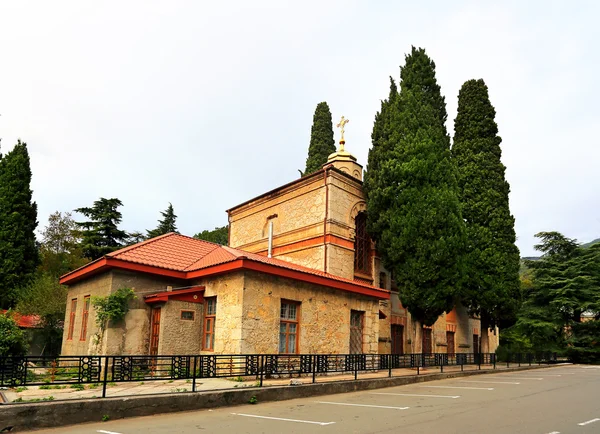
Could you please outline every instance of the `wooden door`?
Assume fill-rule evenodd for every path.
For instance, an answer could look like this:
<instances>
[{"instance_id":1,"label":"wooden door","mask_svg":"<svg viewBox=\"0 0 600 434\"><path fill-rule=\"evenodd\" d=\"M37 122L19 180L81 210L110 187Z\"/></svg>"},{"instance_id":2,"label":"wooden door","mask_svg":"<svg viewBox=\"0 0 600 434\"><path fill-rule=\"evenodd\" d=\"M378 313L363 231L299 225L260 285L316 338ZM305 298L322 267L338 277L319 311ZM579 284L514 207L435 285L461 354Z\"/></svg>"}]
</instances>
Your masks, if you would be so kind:
<instances>
[{"instance_id":1,"label":"wooden door","mask_svg":"<svg viewBox=\"0 0 600 434\"><path fill-rule=\"evenodd\" d=\"M446 331L447 345L447 354L454 355L455 353L455 333L450 331Z\"/></svg>"},{"instance_id":2,"label":"wooden door","mask_svg":"<svg viewBox=\"0 0 600 434\"><path fill-rule=\"evenodd\" d=\"M152 308L151 319L150 347L150 355L154 356L158 354L159 334L160 330L160 326L161 308L159 307Z\"/></svg>"},{"instance_id":3,"label":"wooden door","mask_svg":"<svg viewBox=\"0 0 600 434\"><path fill-rule=\"evenodd\" d=\"M431 354L432 352L432 329L425 329L424 327L423 332L423 340L422 344L423 349L422 350L423 354Z\"/></svg>"},{"instance_id":4,"label":"wooden door","mask_svg":"<svg viewBox=\"0 0 600 434\"><path fill-rule=\"evenodd\" d=\"M404 354L403 347L403 325L391 325L392 350L392 354L400 354L400 355Z\"/></svg>"},{"instance_id":5,"label":"wooden door","mask_svg":"<svg viewBox=\"0 0 600 434\"><path fill-rule=\"evenodd\" d=\"M478 354L479 352L479 336L475 334L473 336L473 350L474 354Z\"/></svg>"}]
</instances>

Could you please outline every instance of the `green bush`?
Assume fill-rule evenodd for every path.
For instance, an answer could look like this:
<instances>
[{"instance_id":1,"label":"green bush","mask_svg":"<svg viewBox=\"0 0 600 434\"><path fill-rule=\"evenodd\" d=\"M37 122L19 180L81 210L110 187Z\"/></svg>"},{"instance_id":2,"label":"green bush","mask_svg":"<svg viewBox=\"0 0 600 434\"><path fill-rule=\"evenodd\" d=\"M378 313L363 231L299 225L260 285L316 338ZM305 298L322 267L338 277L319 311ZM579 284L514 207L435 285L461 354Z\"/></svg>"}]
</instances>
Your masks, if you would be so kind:
<instances>
[{"instance_id":1,"label":"green bush","mask_svg":"<svg viewBox=\"0 0 600 434\"><path fill-rule=\"evenodd\" d=\"M28 346L27 339L23 331L18 326L16 322L12 317L10 309L6 314L0 314L0 356L12 356L14 357L25 356L28 350Z\"/></svg>"}]
</instances>

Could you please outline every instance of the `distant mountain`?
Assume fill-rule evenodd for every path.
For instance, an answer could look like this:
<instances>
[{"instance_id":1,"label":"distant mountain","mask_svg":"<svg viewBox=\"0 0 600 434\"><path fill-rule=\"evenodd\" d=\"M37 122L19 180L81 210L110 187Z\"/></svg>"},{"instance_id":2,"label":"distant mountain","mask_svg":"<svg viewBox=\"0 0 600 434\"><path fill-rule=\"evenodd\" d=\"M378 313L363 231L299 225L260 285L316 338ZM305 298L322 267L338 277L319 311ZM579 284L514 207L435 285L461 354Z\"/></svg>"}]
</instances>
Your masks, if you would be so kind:
<instances>
[{"instance_id":1,"label":"distant mountain","mask_svg":"<svg viewBox=\"0 0 600 434\"><path fill-rule=\"evenodd\" d=\"M595 244L600 243L600 238L598 238L588 243L582 244L582 247L587 248Z\"/></svg>"}]
</instances>

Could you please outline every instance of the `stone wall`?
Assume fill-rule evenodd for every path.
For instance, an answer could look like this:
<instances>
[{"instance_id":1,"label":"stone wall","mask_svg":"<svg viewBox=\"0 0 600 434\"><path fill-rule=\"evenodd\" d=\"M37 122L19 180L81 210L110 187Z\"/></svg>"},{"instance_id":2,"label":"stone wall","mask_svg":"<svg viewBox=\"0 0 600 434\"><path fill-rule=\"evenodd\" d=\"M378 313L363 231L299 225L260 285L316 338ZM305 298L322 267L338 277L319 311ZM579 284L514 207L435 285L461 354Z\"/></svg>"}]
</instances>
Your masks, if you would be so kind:
<instances>
[{"instance_id":1,"label":"stone wall","mask_svg":"<svg viewBox=\"0 0 600 434\"><path fill-rule=\"evenodd\" d=\"M282 299L300 303L298 349L300 353L336 353L343 354L349 352L350 327L350 310L364 311L363 344L363 353L377 353L379 332L379 303L376 299L278 277L251 272L246 272L243 309L242 353L278 353L279 343L280 310Z\"/></svg>"},{"instance_id":2,"label":"stone wall","mask_svg":"<svg viewBox=\"0 0 600 434\"><path fill-rule=\"evenodd\" d=\"M99 330L96 324L95 319L94 309L90 302L90 307L87 324L87 332L85 340L80 340L82 324L84 297L89 296L105 296L111 293L113 275L112 272L106 272L91 277L83 281L77 282L70 286L68 292L61 353L63 355L85 355L94 353L94 349L92 343L92 338ZM71 320L70 316L72 299L77 299L77 303L76 314L74 319L73 338L69 340L67 338Z\"/></svg>"},{"instance_id":3,"label":"stone wall","mask_svg":"<svg viewBox=\"0 0 600 434\"><path fill-rule=\"evenodd\" d=\"M205 351L201 347L201 354L239 354L241 350L242 329L244 320L242 308L245 288L244 287L244 275L242 271L233 273L201 279L194 282L196 284L205 286L205 291L204 296L209 297L216 296L217 304L215 320L215 334L214 351ZM203 318L200 327L203 335L204 323Z\"/></svg>"},{"instance_id":4,"label":"stone wall","mask_svg":"<svg viewBox=\"0 0 600 434\"><path fill-rule=\"evenodd\" d=\"M200 354L202 345L203 317L203 304L173 300L169 300L161 309L161 326L159 340L158 353L163 355L182 354ZM194 320L182 319L181 314L182 311L189 311L193 312ZM150 335L147 332L145 336Z\"/></svg>"}]
</instances>

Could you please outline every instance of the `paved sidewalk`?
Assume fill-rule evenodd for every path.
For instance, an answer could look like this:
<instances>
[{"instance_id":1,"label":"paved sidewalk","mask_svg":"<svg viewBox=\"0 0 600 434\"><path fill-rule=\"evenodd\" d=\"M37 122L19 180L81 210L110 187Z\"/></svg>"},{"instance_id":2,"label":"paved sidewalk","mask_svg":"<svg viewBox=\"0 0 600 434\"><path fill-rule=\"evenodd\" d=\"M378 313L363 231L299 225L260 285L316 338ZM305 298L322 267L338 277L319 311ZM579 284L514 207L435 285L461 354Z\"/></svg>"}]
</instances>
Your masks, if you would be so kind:
<instances>
[{"instance_id":1,"label":"paved sidewalk","mask_svg":"<svg viewBox=\"0 0 600 434\"><path fill-rule=\"evenodd\" d=\"M30 402L98 398L102 397L102 383L79 385L67 385L51 384L44 386L28 386L24 388L15 388L2 391L9 402ZM192 380L151 380L115 383L107 383L106 397L136 396L154 394L183 393L192 391ZM234 377L230 378L208 378L196 379L195 391L213 391L254 387L259 387L260 383L255 377ZM313 379L311 375L299 377L286 375L278 378L263 378L263 387L288 385L292 382L299 384L307 384L312 383ZM332 375L319 375L315 376L315 382L319 383L354 380L354 373ZM365 379L384 378L389 376L389 370L358 372L357 379ZM402 369L392 369L392 377L412 376L417 375L417 369ZM440 367L429 367L419 369L420 375L435 374L440 373ZM461 366L444 366L443 373L461 372ZM478 366L466 365L462 368L466 371L479 370ZM493 369L493 365L482 365L480 369L485 370ZM498 364L496 368L500 371L506 369L506 365ZM517 363L510 366L517 367Z\"/></svg>"}]
</instances>

